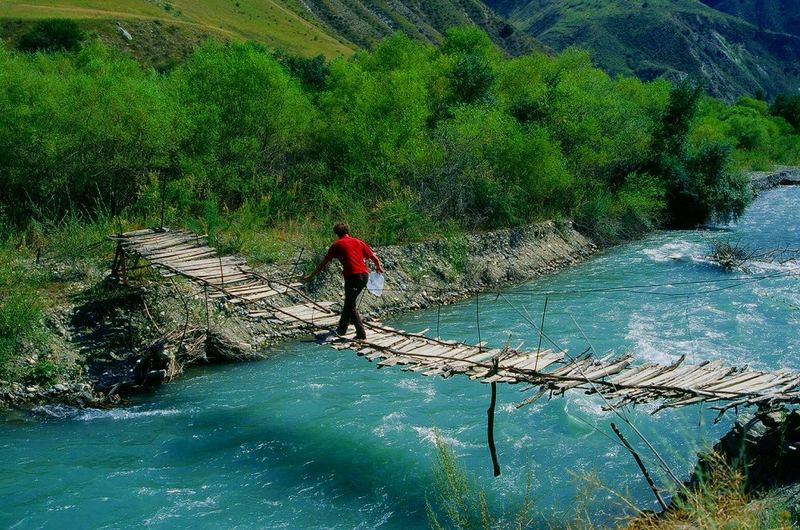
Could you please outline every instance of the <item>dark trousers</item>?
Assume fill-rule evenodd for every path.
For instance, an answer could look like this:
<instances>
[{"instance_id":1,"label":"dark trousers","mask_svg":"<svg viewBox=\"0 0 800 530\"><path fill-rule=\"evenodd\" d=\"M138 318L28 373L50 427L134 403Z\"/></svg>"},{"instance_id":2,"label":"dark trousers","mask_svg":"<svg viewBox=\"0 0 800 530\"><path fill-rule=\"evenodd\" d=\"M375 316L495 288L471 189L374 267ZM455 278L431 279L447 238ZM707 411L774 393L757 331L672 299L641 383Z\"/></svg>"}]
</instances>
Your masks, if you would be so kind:
<instances>
[{"instance_id":1,"label":"dark trousers","mask_svg":"<svg viewBox=\"0 0 800 530\"><path fill-rule=\"evenodd\" d=\"M368 277L367 273L357 274L346 277L344 289L345 293L344 300L344 304L337 330L338 333L342 335L346 333L350 323L354 324L356 331L356 338L366 338L366 333L363 322L357 310L357 301L358 297L367 285Z\"/></svg>"}]
</instances>

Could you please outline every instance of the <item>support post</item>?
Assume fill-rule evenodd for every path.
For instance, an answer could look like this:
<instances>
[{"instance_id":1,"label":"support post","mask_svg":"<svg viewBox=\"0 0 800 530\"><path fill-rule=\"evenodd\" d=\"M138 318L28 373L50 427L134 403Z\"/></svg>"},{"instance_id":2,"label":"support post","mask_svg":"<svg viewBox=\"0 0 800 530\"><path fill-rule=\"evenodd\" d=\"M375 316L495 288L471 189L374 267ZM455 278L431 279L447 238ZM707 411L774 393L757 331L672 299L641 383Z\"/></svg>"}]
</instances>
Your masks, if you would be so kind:
<instances>
[{"instance_id":1,"label":"support post","mask_svg":"<svg viewBox=\"0 0 800 530\"><path fill-rule=\"evenodd\" d=\"M126 285L128 284L126 261L126 256L125 249L121 242L118 242L113 262L112 263L111 278L121 284Z\"/></svg>"},{"instance_id":2,"label":"support post","mask_svg":"<svg viewBox=\"0 0 800 530\"><path fill-rule=\"evenodd\" d=\"M491 398L489 407L487 411L487 430L488 444L492 460L494 476L497 477L501 474L500 466L498 460L494 438L494 416L496 404L496 394L497 396L496 382L491 382ZM494 358L492 362L493 366L492 375L496 375L498 368L498 359Z\"/></svg>"},{"instance_id":3,"label":"support post","mask_svg":"<svg viewBox=\"0 0 800 530\"><path fill-rule=\"evenodd\" d=\"M205 308L206 312L206 321L207 327L206 334L210 333L210 312L209 308L208 287L207 283L204 287Z\"/></svg>"},{"instance_id":4,"label":"support post","mask_svg":"<svg viewBox=\"0 0 800 530\"><path fill-rule=\"evenodd\" d=\"M643 463L641 459L634 449L630 445L616 426L612 421L611 428L626 448L632 455L645 478L649 486L653 492L659 504L664 511L667 511L667 506L649 473Z\"/></svg>"}]
</instances>

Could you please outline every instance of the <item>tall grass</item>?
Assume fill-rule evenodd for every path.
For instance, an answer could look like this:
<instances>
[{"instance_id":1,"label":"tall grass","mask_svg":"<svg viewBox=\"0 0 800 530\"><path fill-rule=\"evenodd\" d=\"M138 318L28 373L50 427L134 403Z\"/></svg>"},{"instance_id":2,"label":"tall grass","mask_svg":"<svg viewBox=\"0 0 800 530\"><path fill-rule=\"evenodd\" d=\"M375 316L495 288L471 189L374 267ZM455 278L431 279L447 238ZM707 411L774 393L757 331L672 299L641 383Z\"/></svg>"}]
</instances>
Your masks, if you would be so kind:
<instances>
[{"instance_id":1,"label":"tall grass","mask_svg":"<svg viewBox=\"0 0 800 530\"><path fill-rule=\"evenodd\" d=\"M667 511L658 514L638 509L626 493L614 490L614 486L602 483L592 473L579 477L579 488L575 519L561 521L559 527L582 529L605 527L596 523L586 503L599 490L605 498L616 497L633 515L620 520L612 526L629 530L715 530L726 529L749 530L788 530L796 527L797 517L774 495L757 496L747 491L745 470L728 464L720 455L713 453L707 459L707 472L701 476L695 489L685 489L673 495L673 500ZM448 528L461 530L511 528L533 528L536 515L531 498L531 475L525 482L517 485L519 493L518 508L511 512L500 512L488 499L485 490L477 485L449 446L437 435L436 442L437 459L434 468L433 498L425 500L430 527L438 530Z\"/></svg>"}]
</instances>

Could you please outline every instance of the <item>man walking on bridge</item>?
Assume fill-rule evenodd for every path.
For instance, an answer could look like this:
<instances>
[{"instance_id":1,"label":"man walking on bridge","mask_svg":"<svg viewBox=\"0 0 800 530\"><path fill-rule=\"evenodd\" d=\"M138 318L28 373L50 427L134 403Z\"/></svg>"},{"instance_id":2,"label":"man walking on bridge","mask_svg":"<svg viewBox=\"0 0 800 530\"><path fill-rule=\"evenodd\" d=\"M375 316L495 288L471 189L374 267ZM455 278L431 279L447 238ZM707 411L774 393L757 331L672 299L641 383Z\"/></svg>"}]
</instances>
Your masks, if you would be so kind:
<instances>
[{"instance_id":1,"label":"man walking on bridge","mask_svg":"<svg viewBox=\"0 0 800 530\"><path fill-rule=\"evenodd\" d=\"M365 242L350 235L350 226L344 222L337 222L332 229L338 238L330 247L326 255L313 272L303 278L303 282L309 282L324 269L334 257L339 260L343 268L345 297L341 317L336 331L340 336L346 333L350 323L353 323L356 329L356 339L366 339L366 333L363 322L357 310L356 302L358 297L367 284L369 271L364 260L369 259L373 262L378 273L383 273L382 265L379 259Z\"/></svg>"}]
</instances>

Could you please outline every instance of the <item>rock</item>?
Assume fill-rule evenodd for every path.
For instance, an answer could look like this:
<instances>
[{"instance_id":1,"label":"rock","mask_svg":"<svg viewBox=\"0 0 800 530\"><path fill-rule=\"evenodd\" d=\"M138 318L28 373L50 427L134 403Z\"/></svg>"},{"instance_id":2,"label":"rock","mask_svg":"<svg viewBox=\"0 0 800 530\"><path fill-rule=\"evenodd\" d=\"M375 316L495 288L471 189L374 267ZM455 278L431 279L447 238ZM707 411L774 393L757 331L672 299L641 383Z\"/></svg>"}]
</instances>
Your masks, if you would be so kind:
<instances>
[{"instance_id":1,"label":"rock","mask_svg":"<svg viewBox=\"0 0 800 530\"><path fill-rule=\"evenodd\" d=\"M735 466L743 466L747 468L747 488L753 491L762 491L778 486L797 485L800 481L800 412L780 410L767 413L752 414L746 413L738 417L733 427L714 447L714 451L723 457L726 462ZM693 484L697 482L698 472L702 472L708 465L707 457L703 456L699 461L692 479Z\"/></svg>"},{"instance_id":2,"label":"rock","mask_svg":"<svg viewBox=\"0 0 800 530\"><path fill-rule=\"evenodd\" d=\"M116 28L117 32L125 39L128 41L132 41L133 39L130 33L124 28L119 24L118 24Z\"/></svg>"}]
</instances>

